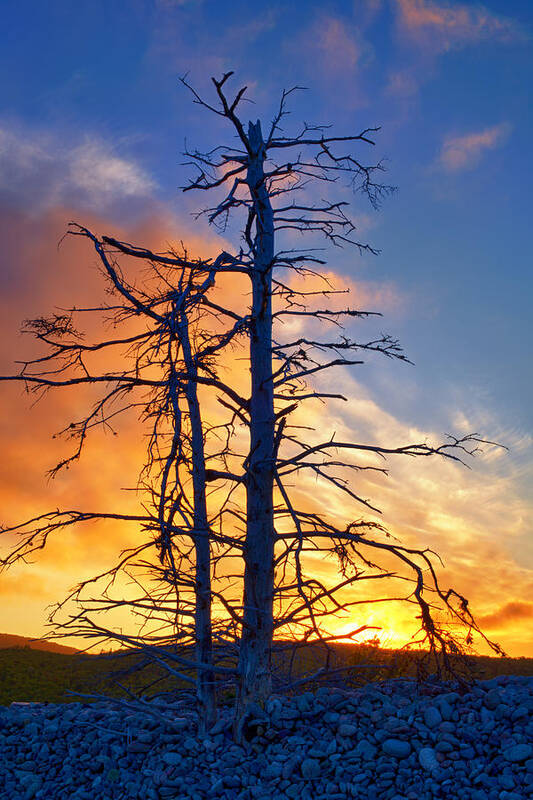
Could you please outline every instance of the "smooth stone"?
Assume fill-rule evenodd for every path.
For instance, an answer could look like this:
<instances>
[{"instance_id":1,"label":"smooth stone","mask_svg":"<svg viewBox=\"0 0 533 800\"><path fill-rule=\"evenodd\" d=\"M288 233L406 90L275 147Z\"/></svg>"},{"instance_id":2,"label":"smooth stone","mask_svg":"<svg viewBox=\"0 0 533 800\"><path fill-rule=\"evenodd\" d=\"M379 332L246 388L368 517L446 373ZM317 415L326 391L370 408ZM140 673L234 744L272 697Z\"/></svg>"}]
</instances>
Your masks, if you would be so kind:
<instances>
[{"instance_id":1,"label":"smooth stone","mask_svg":"<svg viewBox=\"0 0 533 800\"><path fill-rule=\"evenodd\" d=\"M501 702L501 696L499 690L495 688L490 690L485 696L483 700L484 704L487 708L494 711Z\"/></svg>"},{"instance_id":2,"label":"smooth stone","mask_svg":"<svg viewBox=\"0 0 533 800\"><path fill-rule=\"evenodd\" d=\"M285 781L289 779L299 763L299 759L296 755L292 755L287 759L283 765L282 770L282 777Z\"/></svg>"},{"instance_id":3,"label":"smooth stone","mask_svg":"<svg viewBox=\"0 0 533 800\"><path fill-rule=\"evenodd\" d=\"M420 748L418 755L419 762L423 769L430 772L438 768L439 767L439 763L436 757L435 751L431 747Z\"/></svg>"},{"instance_id":4,"label":"smooth stone","mask_svg":"<svg viewBox=\"0 0 533 800\"><path fill-rule=\"evenodd\" d=\"M434 706L430 706L425 709L424 714L424 720L425 724L429 729L433 729L437 727L442 721L442 716L438 708Z\"/></svg>"},{"instance_id":5,"label":"smooth stone","mask_svg":"<svg viewBox=\"0 0 533 800\"><path fill-rule=\"evenodd\" d=\"M353 725L349 723L341 723L337 729L338 734L342 737L347 737L347 738L355 736L358 730L357 726Z\"/></svg>"},{"instance_id":6,"label":"smooth stone","mask_svg":"<svg viewBox=\"0 0 533 800\"><path fill-rule=\"evenodd\" d=\"M129 752L137 754L141 754L149 752L151 748L148 744L137 741L133 741L128 747Z\"/></svg>"},{"instance_id":7,"label":"smooth stone","mask_svg":"<svg viewBox=\"0 0 533 800\"><path fill-rule=\"evenodd\" d=\"M453 709L451 705L441 698L439 698L439 708L441 716L445 720L451 720L453 713Z\"/></svg>"},{"instance_id":8,"label":"smooth stone","mask_svg":"<svg viewBox=\"0 0 533 800\"><path fill-rule=\"evenodd\" d=\"M389 755L399 758L405 758L411 754L411 746L409 742L396 739L386 739L382 744L383 751Z\"/></svg>"},{"instance_id":9,"label":"smooth stone","mask_svg":"<svg viewBox=\"0 0 533 800\"><path fill-rule=\"evenodd\" d=\"M166 765L171 766L176 766L181 764L183 759L180 753L169 751L171 752L166 752L162 754L162 759Z\"/></svg>"},{"instance_id":10,"label":"smooth stone","mask_svg":"<svg viewBox=\"0 0 533 800\"><path fill-rule=\"evenodd\" d=\"M377 748L371 743L367 739L363 739L355 746L354 754L360 756L369 761L373 759L377 752Z\"/></svg>"},{"instance_id":11,"label":"smooth stone","mask_svg":"<svg viewBox=\"0 0 533 800\"><path fill-rule=\"evenodd\" d=\"M304 779L309 780L319 777L321 771L320 764L316 759L307 758L302 761L301 768L301 772Z\"/></svg>"},{"instance_id":12,"label":"smooth stone","mask_svg":"<svg viewBox=\"0 0 533 800\"><path fill-rule=\"evenodd\" d=\"M513 776L505 773L498 776L498 781L502 788L506 790L511 790L515 788L515 782Z\"/></svg>"},{"instance_id":13,"label":"smooth stone","mask_svg":"<svg viewBox=\"0 0 533 800\"><path fill-rule=\"evenodd\" d=\"M516 763L521 761L525 761L533 755L533 747L525 743L514 745L504 751L503 755L506 760L512 763Z\"/></svg>"},{"instance_id":14,"label":"smooth stone","mask_svg":"<svg viewBox=\"0 0 533 800\"><path fill-rule=\"evenodd\" d=\"M227 722L221 718L214 724L210 730L210 734L213 736L223 732L227 726Z\"/></svg>"},{"instance_id":15,"label":"smooth stone","mask_svg":"<svg viewBox=\"0 0 533 800\"><path fill-rule=\"evenodd\" d=\"M227 775L223 777L224 786L228 788L237 788L241 786L241 778L237 775Z\"/></svg>"}]
</instances>

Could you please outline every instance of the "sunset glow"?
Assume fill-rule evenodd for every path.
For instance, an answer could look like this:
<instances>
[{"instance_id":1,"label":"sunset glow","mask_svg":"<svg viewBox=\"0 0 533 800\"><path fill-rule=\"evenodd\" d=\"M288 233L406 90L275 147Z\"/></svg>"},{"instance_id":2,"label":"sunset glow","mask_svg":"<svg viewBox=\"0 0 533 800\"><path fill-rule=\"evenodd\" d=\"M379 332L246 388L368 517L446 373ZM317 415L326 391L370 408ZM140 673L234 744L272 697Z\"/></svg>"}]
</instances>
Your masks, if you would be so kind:
<instances>
[{"instance_id":1,"label":"sunset glow","mask_svg":"<svg viewBox=\"0 0 533 800\"><path fill-rule=\"evenodd\" d=\"M155 251L181 250L203 258L240 248L237 227L220 232L193 216L204 198L180 193L186 170L179 155L185 137L194 146L215 147L225 135L217 120L207 120L176 80L187 71L207 94L211 76L233 68L254 99L248 114L269 120L281 90L297 84L310 87L295 96L288 124L332 122L340 130L379 125L376 158L388 158L386 180L400 188L377 213L343 186L358 225L358 237L382 252L378 257L331 247L320 254L327 262L321 273L340 293L331 297L332 308L352 307L383 313L383 318L355 321L349 332L367 342L384 332L397 336L415 366L365 354L365 364L316 377L315 386L344 395L348 401L311 402L291 416L291 424L310 427L309 436L397 447L412 442L441 442L447 434L478 432L491 442L466 465L428 458L358 456L352 464L382 466L388 473L344 470L356 492L380 510L370 513L309 473L295 477L294 495L304 509L318 508L332 521L364 518L381 523L405 546L435 550L440 583L465 595L482 630L511 656L533 656L533 582L530 321L531 290L529 197L523 179L530 157L531 111L527 104L533 16L526 1L451 4L421 0L307 2L304 20L280 2L254 12L246 3L142 1L107 8L105 26L96 7L84 13L84 25L74 24L66 4L32 4L35 18L29 30L23 12L11 4L5 24L14 33L0 55L10 85L0 104L0 237L2 241L0 375L12 375L39 351L29 336L19 334L22 321L72 306L88 308L105 300L104 284L87 241L63 237L70 221ZM138 512L142 498L132 490L145 460L146 436L133 410L117 420L116 429L91 431L81 459L50 481L45 473L72 450L72 444L54 435L82 416L94 395L92 388L50 392L38 402L19 385L0 383L0 524L6 528L55 508ZM59 532L33 560L0 573L0 632L39 637L46 631L47 606L63 598L73 585L111 566L122 549L139 544L143 533L134 525L106 520ZM419 629L417 605L395 599L408 593L400 575L383 581L363 581L346 599L360 604L324 622L324 631L341 638L360 625L375 626L353 639L360 643L377 637L382 647L401 648ZM249 365L238 344L221 359L225 380L245 396L249 390ZM218 298L244 310L249 304L249 286L234 277L217 285ZM327 583L338 575L338 562L313 552L306 560L312 573ZM315 333L312 326L295 317L277 328L286 339ZM203 392L204 414L213 426L227 419L212 393ZM101 339L106 327L86 314L87 342ZM114 613L113 623L126 628L134 624L126 611ZM14 546L15 536L0 537L0 555ZM322 291L322 279L306 278L306 291ZM123 577L115 592L135 591ZM289 231L286 247L304 246ZM237 431L238 441L246 448L246 431ZM138 268L125 257L123 270ZM81 639L63 642L83 648ZM476 639L481 654L489 649Z\"/></svg>"}]
</instances>

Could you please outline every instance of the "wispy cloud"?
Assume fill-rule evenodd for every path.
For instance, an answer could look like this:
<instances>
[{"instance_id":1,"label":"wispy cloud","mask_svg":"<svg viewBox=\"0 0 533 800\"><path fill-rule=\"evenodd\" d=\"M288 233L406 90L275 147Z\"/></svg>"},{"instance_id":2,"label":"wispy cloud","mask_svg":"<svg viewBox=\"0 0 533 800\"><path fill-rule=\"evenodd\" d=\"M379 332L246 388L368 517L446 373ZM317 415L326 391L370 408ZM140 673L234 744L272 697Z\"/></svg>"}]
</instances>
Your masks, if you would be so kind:
<instances>
[{"instance_id":1,"label":"wispy cloud","mask_svg":"<svg viewBox=\"0 0 533 800\"><path fill-rule=\"evenodd\" d=\"M30 132L5 125L0 128L0 199L30 210L39 210L72 202L99 209L124 199L147 198L155 187L154 182L136 162L119 153L101 138L86 136L80 141L67 145L51 133Z\"/></svg>"},{"instance_id":2,"label":"wispy cloud","mask_svg":"<svg viewBox=\"0 0 533 800\"><path fill-rule=\"evenodd\" d=\"M476 166L485 152L502 145L511 133L512 127L507 121L502 123L482 130L458 136L449 136L444 141L438 159L439 166L449 172L453 172L470 169Z\"/></svg>"},{"instance_id":3,"label":"wispy cloud","mask_svg":"<svg viewBox=\"0 0 533 800\"><path fill-rule=\"evenodd\" d=\"M181 8L189 6L198 6L203 4L203 0L156 0L156 6L164 8Z\"/></svg>"},{"instance_id":4,"label":"wispy cloud","mask_svg":"<svg viewBox=\"0 0 533 800\"><path fill-rule=\"evenodd\" d=\"M408 98L416 94L419 88L420 80L413 69L399 69L390 73L385 90L387 94L396 96L402 98Z\"/></svg>"},{"instance_id":5,"label":"wispy cloud","mask_svg":"<svg viewBox=\"0 0 533 800\"><path fill-rule=\"evenodd\" d=\"M352 109L369 104L361 77L374 58L374 49L365 34L365 23L356 24L353 18L324 12L314 13L307 24L303 26L295 36L282 39L283 47L295 75L302 75L312 83L313 87L321 84L330 90L335 89L330 99L336 103L341 96L344 108Z\"/></svg>"},{"instance_id":6,"label":"wispy cloud","mask_svg":"<svg viewBox=\"0 0 533 800\"><path fill-rule=\"evenodd\" d=\"M351 29L340 19L333 17L326 17L316 21L314 38L315 46L321 55L325 66L331 70L354 70L360 58L360 48Z\"/></svg>"},{"instance_id":7,"label":"wispy cloud","mask_svg":"<svg viewBox=\"0 0 533 800\"><path fill-rule=\"evenodd\" d=\"M451 4L441 4L424 0L396 0L400 28L412 39L423 45L442 51L490 40L506 43L525 38L525 33L515 21L506 17L493 14L481 5Z\"/></svg>"},{"instance_id":8,"label":"wispy cloud","mask_svg":"<svg viewBox=\"0 0 533 800\"><path fill-rule=\"evenodd\" d=\"M396 35L400 43L404 45L404 54L408 61L403 65L393 65L390 69L384 93L402 103L404 115L408 113L421 87L434 76L439 56L448 52L487 43L505 45L527 41L529 34L516 20L500 15L495 15L482 6L456 3L441 3L430 0L390 0L396 11Z\"/></svg>"},{"instance_id":9,"label":"wispy cloud","mask_svg":"<svg viewBox=\"0 0 533 800\"><path fill-rule=\"evenodd\" d=\"M146 173L135 162L116 156L101 140L87 139L84 143L70 152L68 157L69 167L68 176L74 186L87 193L90 198L97 202L119 197L133 197L145 196L151 192L155 185Z\"/></svg>"}]
</instances>

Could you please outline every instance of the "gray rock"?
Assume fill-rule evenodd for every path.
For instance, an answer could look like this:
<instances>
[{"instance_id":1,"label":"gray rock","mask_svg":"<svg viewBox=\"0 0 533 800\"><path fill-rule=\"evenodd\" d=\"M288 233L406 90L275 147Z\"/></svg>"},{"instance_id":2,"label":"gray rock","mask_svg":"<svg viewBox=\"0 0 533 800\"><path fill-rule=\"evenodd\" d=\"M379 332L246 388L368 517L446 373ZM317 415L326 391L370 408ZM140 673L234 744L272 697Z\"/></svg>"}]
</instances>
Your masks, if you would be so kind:
<instances>
[{"instance_id":1,"label":"gray rock","mask_svg":"<svg viewBox=\"0 0 533 800\"><path fill-rule=\"evenodd\" d=\"M438 708L434 706L428 706L424 711L424 720L425 724L429 729L433 729L437 727L442 721L442 716Z\"/></svg>"},{"instance_id":2,"label":"gray rock","mask_svg":"<svg viewBox=\"0 0 533 800\"><path fill-rule=\"evenodd\" d=\"M409 742L397 739L386 739L382 744L382 748L385 753L399 759L405 758L409 756L411 752L411 746Z\"/></svg>"},{"instance_id":3,"label":"gray rock","mask_svg":"<svg viewBox=\"0 0 533 800\"><path fill-rule=\"evenodd\" d=\"M309 758L307 758L302 761L301 768L301 772L304 779L309 780L315 779L319 777L321 770L319 761Z\"/></svg>"},{"instance_id":4,"label":"gray rock","mask_svg":"<svg viewBox=\"0 0 533 800\"><path fill-rule=\"evenodd\" d=\"M299 762L298 756L293 755L287 759L283 765L282 770L282 777L285 781L289 779L296 768Z\"/></svg>"},{"instance_id":5,"label":"gray rock","mask_svg":"<svg viewBox=\"0 0 533 800\"><path fill-rule=\"evenodd\" d=\"M176 796L176 791L178 787L173 785L164 785L159 787L158 793L160 798L163 800L174 800Z\"/></svg>"},{"instance_id":6,"label":"gray rock","mask_svg":"<svg viewBox=\"0 0 533 800\"><path fill-rule=\"evenodd\" d=\"M284 720L295 720L300 718L300 713L298 709L290 706L286 706L282 708L280 716Z\"/></svg>"},{"instance_id":7,"label":"gray rock","mask_svg":"<svg viewBox=\"0 0 533 800\"><path fill-rule=\"evenodd\" d=\"M521 719L525 719L529 716L531 712L526 704L518 706L512 713L511 718L514 721Z\"/></svg>"},{"instance_id":8,"label":"gray rock","mask_svg":"<svg viewBox=\"0 0 533 800\"><path fill-rule=\"evenodd\" d=\"M489 709L492 710L496 709L501 702L501 696L499 690L495 688L488 691L483 700L485 706Z\"/></svg>"},{"instance_id":9,"label":"gray rock","mask_svg":"<svg viewBox=\"0 0 533 800\"><path fill-rule=\"evenodd\" d=\"M181 754L176 752L170 751L171 752L166 752L162 754L162 759L167 766L172 766L181 765L183 758Z\"/></svg>"},{"instance_id":10,"label":"gray rock","mask_svg":"<svg viewBox=\"0 0 533 800\"><path fill-rule=\"evenodd\" d=\"M446 754L455 750L454 745L450 742L446 740L442 739L442 740L438 741L435 747L435 751Z\"/></svg>"},{"instance_id":11,"label":"gray rock","mask_svg":"<svg viewBox=\"0 0 533 800\"><path fill-rule=\"evenodd\" d=\"M361 757L365 760L369 761L373 759L377 752L377 748L366 739L363 739L359 741L354 750L354 754Z\"/></svg>"},{"instance_id":12,"label":"gray rock","mask_svg":"<svg viewBox=\"0 0 533 800\"><path fill-rule=\"evenodd\" d=\"M437 796L478 800L521 800L533 791L533 678L503 676L497 680L477 682L465 696L449 690L455 684L443 683L444 692L431 697L418 694L414 682L400 679L357 689L329 690L290 699L274 696L265 703L268 721L264 738L241 748L230 741L231 708L221 707L215 733L203 738L196 733L194 697L178 702L154 701L154 706L171 719L183 719L188 731L179 733L145 714L116 708L111 703L0 707L0 797L34 800L70 797L74 800L125 798L212 800L270 800L285 797L295 800L345 800L353 796L370 800L429 800ZM285 723L274 716L284 710L289 718ZM426 725L426 717L438 722L432 729ZM265 715L257 708L257 719ZM39 773L41 785L33 778Z\"/></svg>"},{"instance_id":13,"label":"gray rock","mask_svg":"<svg viewBox=\"0 0 533 800\"><path fill-rule=\"evenodd\" d=\"M444 720L448 720L452 719L454 711L452 707L445 699L439 698L439 702L438 704L441 716Z\"/></svg>"},{"instance_id":14,"label":"gray rock","mask_svg":"<svg viewBox=\"0 0 533 800\"><path fill-rule=\"evenodd\" d=\"M460 699L460 695L456 692L450 692L444 694L440 696L440 700L452 705L456 704Z\"/></svg>"},{"instance_id":15,"label":"gray rock","mask_svg":"<svg viewBox=\"0 0 533 800\"><path fill-rule=\"evenodd\" d=\"M341 723L337 729L338 734L342 737L352 737L356 735L358 730L357 726L349 723Z\"/></svg>"},{"instance_id":16,"label":"gray rock","mask_svg":"<svg viewBox=\"0 0 533 800\"><path fill-rule=\"evenodd\" d=\"M295 701L297 708L301 713L306 712L310 710L311 706L310 698L308 693L302 695L298 695L295 699Z\"/></svg>"},{"instance_id":17,"label":"gray rock","mask_svg":"<svg viewBox=\"0 0 533 800\"><path fill-rule=\"evenodd\" d=\"M513 776L510 774L504 773L498 776L498 782L503 789L507 790L511 790L515 788L515 782Z\"/></svg>"},{"instance_id":18,"label":"gray rock","mask_svg":"<svg viewBox=\"0 0 533 800\"><path fill-rule=\"evenodd\" d=\"M183 742L183 748L189 752L194 752L199 750L199 744L198 740L192 737L187 737Z\"/></svg>"},{"instance_id":19,"label":"gray rock","mask_svg":"<svg viewBox=\"0 0 533 800\"><path fill-rule=\"evenodd\" d=\"M223 732L228 726L228 721L222 718L220 718L212 727L210 730L210 735L215 736L218 734Z\"/></svg>"},{"instance_id":20,"label":"gray rock","mask_svg":"<svg viewBox=\"0 0 533 800\"><path fill-rule=\"evenodd\" d=\"M133 741L128 747L128 751L135 754L139 754L146 753L150 751L150 745L142 742L137 741Z\"/></svg>"},{"instance_id":21,"label":"gray rock","mask_svg":"<svg viewBox=\"0 0 533 800\"><path fill-rule=\"evenodd\" d=\"M423 769L429 772L433 771L439 767L439 763L436 757L436 754L433 748L425 747L420 749L418 756L419 762Z\"/></svg>"},{"instance_id":22,"label":"gray rock","mask_svg":"<svg viewBox=\"0 0 533 800\"><path fill-rule=\"evenodd\" d=\"M241 780L240 775L234 774L232 775L225 775L223 779L224 786L228 788L233 788L233 789L241 787Z\"/></svg>"},{"instance_id":23,"label":"gray rock","mask_svg":"<svg viewBox=\"0 0 533 800\"><path fill-rule=\"evenodd\" d=\"M520 743L512 746L505 750L504 749L503 755L506 760L512 763L517 763L529 759L533 754L533 748L530 744Z\"/></svg>"}]
</instances>

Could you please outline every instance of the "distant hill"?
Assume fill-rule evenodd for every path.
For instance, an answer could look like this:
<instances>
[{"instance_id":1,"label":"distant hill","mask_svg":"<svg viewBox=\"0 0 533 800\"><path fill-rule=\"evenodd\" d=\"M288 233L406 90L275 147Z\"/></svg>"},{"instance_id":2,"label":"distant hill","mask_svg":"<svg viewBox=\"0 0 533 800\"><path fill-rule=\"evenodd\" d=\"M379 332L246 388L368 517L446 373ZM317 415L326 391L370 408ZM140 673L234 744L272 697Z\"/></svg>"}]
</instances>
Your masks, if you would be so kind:
<instances>
[{"instance_id":1,"label":"distant hill","mask_svg":"<svg viewBox=\"0 0 533 800\"><path fill-rule=\"evenodd\" d=\"M68 654L75 654L79 652L77 649L52 642L44 640L3 633L0 633L0 649L4 649L16 647L22 648L27 647L34 650L40 650L57 653Z\"/></svg>"}]
</instances>

